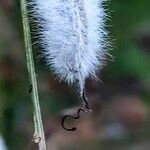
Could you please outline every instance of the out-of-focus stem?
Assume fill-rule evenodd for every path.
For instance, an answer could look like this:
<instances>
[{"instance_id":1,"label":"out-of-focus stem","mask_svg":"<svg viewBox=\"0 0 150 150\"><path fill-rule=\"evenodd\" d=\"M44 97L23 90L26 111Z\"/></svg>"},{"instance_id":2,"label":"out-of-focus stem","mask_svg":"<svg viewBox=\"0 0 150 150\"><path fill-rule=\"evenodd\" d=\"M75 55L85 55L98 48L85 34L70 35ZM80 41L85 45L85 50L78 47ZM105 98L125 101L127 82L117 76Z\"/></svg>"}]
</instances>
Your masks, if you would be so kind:
<instances>
[{"instance_id":1,"label":"out-of-focus stem","mask_svg":"<svg viewBox=\"0 0 150 150\"><path fill-rule=\"evenodd\" d=\"M24 39L25 44L26 58L27 66L29 75L29 79L32 87L32 93L31 91L32 96L33 108L33 112L34 124L35 130L33 138L34 142L38 144L39 150L46 150L46 146L45 137L44 133L42 120L40 106L39 102L39 98L37 84L35 69L34 62L33 54L32 49L31 35L29 22L28 17L27 3L26 0L20 0L21 7L22 19L23 23Z\"/></svg>"}]
</instances>

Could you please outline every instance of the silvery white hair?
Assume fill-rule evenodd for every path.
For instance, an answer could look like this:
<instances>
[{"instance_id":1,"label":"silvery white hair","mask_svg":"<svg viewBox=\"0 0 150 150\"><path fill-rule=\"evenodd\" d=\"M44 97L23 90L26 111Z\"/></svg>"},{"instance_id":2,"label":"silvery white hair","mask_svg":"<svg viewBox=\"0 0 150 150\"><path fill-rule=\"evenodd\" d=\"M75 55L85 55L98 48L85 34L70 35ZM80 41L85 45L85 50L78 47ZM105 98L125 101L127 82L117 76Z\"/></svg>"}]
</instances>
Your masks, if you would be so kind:
<instances>
[{"instance_id":1,"label":"silvery white hair","mask_svg":"<svg viewBox=\"0 0 150 150\"><path fill-rule=\"evenodd\" d=\"M105 27L106 14L104 9L103 4L105 0L32 0L32 7L34 10L34 14L37 19L40 26L39 35L41 45L43 49L43 53L46 58L48 64L53 71L59 79L64 80L71 84L77 81L79 82L80 90L82 94L84 86L85 82L85 79L89 77L96 76L98 69L102 67L103 63L103 58L105 57L106 51L107 39L106 41L107 33Z\"/></svg>"}]
</instances>

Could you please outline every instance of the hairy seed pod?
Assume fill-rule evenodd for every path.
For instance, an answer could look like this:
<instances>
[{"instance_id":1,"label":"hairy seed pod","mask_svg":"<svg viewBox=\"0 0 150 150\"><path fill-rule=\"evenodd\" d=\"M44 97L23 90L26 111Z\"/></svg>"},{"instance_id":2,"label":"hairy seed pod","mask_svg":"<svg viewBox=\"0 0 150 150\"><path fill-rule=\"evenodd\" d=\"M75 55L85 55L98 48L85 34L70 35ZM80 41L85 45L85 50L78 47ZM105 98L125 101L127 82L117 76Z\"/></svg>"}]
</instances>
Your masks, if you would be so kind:
<instances>
[{"instance_id":1,"label":"hairy seed pod","mask_svg":"<svg viewBox=\"0 0 150 150\"><path fill-rule=\"evenodd\" d=\"M106 15L104 9L103 4L105 0L32 0L32 7L34 11L34 15L38 20L40 26L39 35L40 41L43 48L43 53L46 58L48 64L53 71L59 79L64 80L71 84L77 81L79 82L80 90L81 94L82 94L86 78L90 77L95 76L98 69L103 66L102 60L105 56L106 52L106 41L107 33L104 26L105 22Z\"/></svg>"}]
</instances>

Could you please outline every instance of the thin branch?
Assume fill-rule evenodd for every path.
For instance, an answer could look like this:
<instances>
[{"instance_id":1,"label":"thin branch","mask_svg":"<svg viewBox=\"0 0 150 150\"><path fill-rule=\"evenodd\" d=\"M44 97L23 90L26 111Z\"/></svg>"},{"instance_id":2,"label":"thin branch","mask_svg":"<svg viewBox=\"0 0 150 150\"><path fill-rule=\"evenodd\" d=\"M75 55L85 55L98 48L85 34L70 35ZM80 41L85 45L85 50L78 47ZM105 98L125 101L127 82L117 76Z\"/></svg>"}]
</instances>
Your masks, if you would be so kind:
<instances>
[{"instance_id":1,"label":"thin branch","mask_svg":"<svg viewBox=\"0 0 150 150\"><path fill-rule=\"evenodd\" d=\"M23 23L24 36L25 48L26 52L27 66L29 75L29 79L32 86L32 92L31 90L32 96L33 108L33 112L34 124L35 130L33 138L34 142L38 144L39 148L39 150L46 150L46 146L45 137L44 133L42 120L40 107L39 100L37 84L35 69L34 64L34 60L32 50L32 45L31 38L30 27L28 17L27 8L27 4L26 0L20 0L21 6L22 19Z\"/></svg>"}]
</instances>

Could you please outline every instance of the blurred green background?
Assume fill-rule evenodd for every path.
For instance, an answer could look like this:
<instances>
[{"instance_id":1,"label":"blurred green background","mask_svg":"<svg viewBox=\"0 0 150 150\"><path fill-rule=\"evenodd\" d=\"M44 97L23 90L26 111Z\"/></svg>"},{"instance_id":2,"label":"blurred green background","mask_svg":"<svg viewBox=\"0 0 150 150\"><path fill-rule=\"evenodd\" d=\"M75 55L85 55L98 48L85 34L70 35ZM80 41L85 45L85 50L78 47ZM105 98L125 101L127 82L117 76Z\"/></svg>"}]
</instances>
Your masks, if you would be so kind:
<instances>
[{"instance_id":1,"label":"blurred green background","mask_svg":"<svg viewBox=\"0 0 150 150\"><path fill-rule=\"evenodd\" d=\"M64 83L58 83L52 75L49 69L47 69L43 58L39 58L40 50L39 46L34 45L34 52L41 105L48 150L100 150L150 150L150 60L150 0L113 0L107 4L108 11L111 16L107 23L107 28L110 33L110 41L112 41L112 49L110 52L114 59L108 57L107 64L100 73L99 77L101 82L88 79L86 84L87 94L91 106L93 110L93 115L88 117L84 116L79 120L71 123L71 126L76 125L78 128L77 132L72 133L64 131L60 126L61 116L66 112L73 112L76 106L81 106L80 101L75 91ZM22 27L19 0L0 0L0 145L0 150L5 150L1 145L5 143L8 150L33 150L37 148L32 141L33 128L32 113L32 104L30 98L28 76L25 61L25 53L23 43Z\"/></svg>"}]
</instances>

